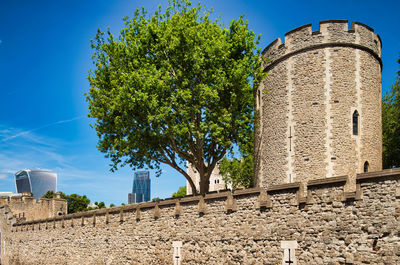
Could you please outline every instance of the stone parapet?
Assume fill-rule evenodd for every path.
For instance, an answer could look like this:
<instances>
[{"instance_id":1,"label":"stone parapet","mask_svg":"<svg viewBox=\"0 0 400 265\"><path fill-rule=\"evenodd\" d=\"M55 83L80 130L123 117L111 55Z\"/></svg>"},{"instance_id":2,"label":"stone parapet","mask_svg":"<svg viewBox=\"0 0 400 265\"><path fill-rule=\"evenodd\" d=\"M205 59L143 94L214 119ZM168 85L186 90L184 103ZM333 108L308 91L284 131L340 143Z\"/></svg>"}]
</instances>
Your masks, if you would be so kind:
<instances>
[{"instance_id":1,"label":"stone parapet","mask_svg":"<svg viewBox=\"0 0 400 265\"><path fill-rule=\"evenodd\" d=\"M232 205L234 203L232 200L240 198L242 196L261 196L262 193L266 193L270 200L275 194L292 194L302 189L302 183L292 183L276 185L272 185L265 189L260 187L247 189L240 189L233 192L229 191L210 193L205 195L189 196L177 199L168 199L157 202L145 202L114 207L109 208L97 209L59 216L55 216L50 218L41 218L14 224L14 227L64 220L87 218L109 214L119 214L122 212L134 212L138 210L150 210L167 208L175 210L174 206L178 203L183 209L185 205L204 203L216 200L224 200ZM337 201L342 202L345 197L345 193L350 194L344 191L344 187L349 180L347 175L338 177L326 178L315 180L310 180L307 184L307 191L325 189L329 192L329 189L336 190L341 187L342 195L330 198L329 202ZM383 182L388 179L395 179L400 185L400 168L389 169L376 172L357 174L357 183L368 182ZM296 206L302 203L297 201Z\"/></svg>"},{"instance_id":2,"label":"stone parapet","mask_svg":"<svg viewBox=\"0 0 400 265\"><path fill-rule=\"evenodd\" d=\"M312 24L307 24L294 29L286 33L284 41L283 43L279 37L263 50L262 55L270 59L263 65L267 70L277 63L289 57L302 52L328 47L351 47L367 51L378 60L382 68L381 52L382 44L381 40L378 34L376 34L372 28L364 24L357 22L352 22L350 30L348 27L348 20L328 20L319 22L319 30L315 31L312 31Z\"/></svg>"},{"instance_id":3,"label":"stone parapet","mask_svg":"<svg viewBox=\"0 0 400 265\"><path fill-rule=\"evenodd\" d=\"M320 21L319 30L313 32L310 23L286 33L284 43L278 38L264 50L263 56L269 59L265 62L264 67L268 74L258 87L256 95L257 126L255 130L255 185L262 187L279 184L299 182L305 185L311 180L348 175L351 183L345 188L350 192L355 192L356 174L368 171L378 171L382 169L381 82L381 41L371 28L358 22L353 22L350 30L346 20Z\"/></svg>"},{"instance_id":4,"label":"stone parapet","mask_svg":"<svg viewBox=\"0 0 400 265\"><path fill-rule=\"evenodd\" d=\"M23 193L22 196L14 196L2 198L1 197L0 206L4 206L7 205L10 209L19 222L25 220L30 221L39 219L50 218L67 213L67 201L63 199L57 198L50 199L44 198L40 198L37 202L31 193Z\"/></svg>"},{"instance_id":5,"label":"stone parapet","mask_svg":"<svg viewBox=\"0 0 400 265\"><path fill-rule=\"evenodd\" d=\"M399 204L400 172L398 169L357 175L357 192L344 192L347 176L310 181L304 188L298 183L271 186L267 188L257 188L227 192L212 193L205 196L190 196L180 199L170 199L158 202L149 202L84 212L8 225L9 233L1 239L6 243L6 250L2 255L6 264L64 264L169 264L172 260L172 241L182 241L182 264L280 264L283 251L280 247L280 242L286 240L297 240L299 247L295 253L299 264L395 264L400 262L399 256L398 240L400 211ZM307 194L302 198L298 193L302 190ZM378 238L377 245L373 248L373 241Z\"/></svg>"}]
</instances>

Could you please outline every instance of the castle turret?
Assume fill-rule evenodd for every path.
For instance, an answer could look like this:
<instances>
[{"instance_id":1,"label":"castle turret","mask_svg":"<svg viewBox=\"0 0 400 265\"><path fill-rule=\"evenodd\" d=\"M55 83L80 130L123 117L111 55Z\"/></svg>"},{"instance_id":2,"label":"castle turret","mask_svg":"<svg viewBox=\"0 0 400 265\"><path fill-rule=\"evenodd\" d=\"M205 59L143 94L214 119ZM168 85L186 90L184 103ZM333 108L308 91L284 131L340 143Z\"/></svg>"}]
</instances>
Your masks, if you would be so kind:
<instances>
[{"instance_id":1,"label":"castle turret","mask_svg":"<svg viewBox=\"0 0 400 265\"><path fill-rule=\"evenodd\" d=\"M381 114L381 39L371 28L363 24L354 22L349 30L347 20L320 21L319 30L313 32L310 24L295 29L285 34L285 43L278 38L263 51L263 56L270 59L263 65L268 74L257 90L256 107L259 114L258 126L256 130L255 159L255 183L259 186L266 187L271 185L295 182L306 182L310 180L337 176L348 175L351 181L355 179L356 173L381 170L382 161Z\"/></svg>"}]
</instances>

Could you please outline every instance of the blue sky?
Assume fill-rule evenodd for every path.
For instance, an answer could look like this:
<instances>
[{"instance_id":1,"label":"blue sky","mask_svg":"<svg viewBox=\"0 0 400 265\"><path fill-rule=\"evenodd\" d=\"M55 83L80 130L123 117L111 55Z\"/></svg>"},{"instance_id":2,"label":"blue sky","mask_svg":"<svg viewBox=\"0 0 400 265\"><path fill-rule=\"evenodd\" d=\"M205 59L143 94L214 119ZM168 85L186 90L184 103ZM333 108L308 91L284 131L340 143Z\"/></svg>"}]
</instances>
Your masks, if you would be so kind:
<instances>
[{"instance_id":1,"label":"blue sky","mask_svg":"<svg viewBox=\"0 0 400 265\"><path fill-rule=\"evenodd\" d=\"M54 170L58 175L58 189L67 193L85 194L93 201L118 204L125 203L132 186L133 171L126 167L113 173L109 171L109 161L96 149L97 137L95 131L89 125L88 112L84 92L88 90L87 71L92 67L90 41L95 35L97 28L105 29L110 27L115 36L122 27L122 17L133 14L135 8L143 6L152 13L160 3L165 8L167 1L142 0L132 1L125 0L83 1L24 1L0 0L0 191L15 191L13 174L20 169L31 168L42 168ZM400 8L400 1L269 1L219 0L219 1L202 1L207 7L213 7L215 12L226 24L244 14L255 33L262 35L260 46L262 49L277 37L284 37L285 32L308 23L313 23L313 29L318 30L318 21L330 19L344 19L361 22L375 29L383 41L382 55L383 59L382 88L384 92L393 84L399 67L396 62L400 51L400 17L397 12ZM162 176L156 179L152 173L152 197L168 197L181 186L186 185L183 176L168 167L164 167Z\"/></svg>"}]
</instances>

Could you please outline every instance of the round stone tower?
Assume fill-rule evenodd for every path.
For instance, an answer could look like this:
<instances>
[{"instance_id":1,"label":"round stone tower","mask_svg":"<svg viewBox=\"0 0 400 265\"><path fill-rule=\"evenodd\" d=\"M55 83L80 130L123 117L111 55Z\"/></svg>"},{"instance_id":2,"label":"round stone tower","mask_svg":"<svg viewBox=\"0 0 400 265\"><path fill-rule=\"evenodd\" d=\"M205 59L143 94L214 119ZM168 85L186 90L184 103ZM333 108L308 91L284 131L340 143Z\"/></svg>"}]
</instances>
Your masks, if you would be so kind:
<instances>
[{"instance_id":1,"label":"round stone tower","mask_svg":"<svg viewBox=\"0 0 400 265\"><path fill-rule=\"evenodd\" d=\"M268 59L264 66L268 75L259 86L256 97L256 107L258 114L258 125L256 129L255 146L255 182L257 186L266 187L271 185L298 182L306 183L310 180L347 175L354 182L357 173L381 170L382 164L381 99L381 40L372 28L360 23L354 22L349 30L347 20L320 21L319 30L313 32L310 24L299 27L285 34L285 43L278 38L263 50L263 56Z\"/></svg>"}]
</instances>

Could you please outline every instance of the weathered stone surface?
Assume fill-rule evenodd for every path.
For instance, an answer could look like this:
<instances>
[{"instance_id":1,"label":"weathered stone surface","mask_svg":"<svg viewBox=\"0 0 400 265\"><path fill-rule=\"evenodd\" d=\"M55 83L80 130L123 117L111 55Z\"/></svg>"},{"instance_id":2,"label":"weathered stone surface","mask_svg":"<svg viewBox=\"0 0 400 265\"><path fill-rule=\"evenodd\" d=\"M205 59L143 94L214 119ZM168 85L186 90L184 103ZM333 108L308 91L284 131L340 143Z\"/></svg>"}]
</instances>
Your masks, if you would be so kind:
<instances>
[{"instance_id":1,"label":"weathered stone surface","mask_svg":"<svg viewBox=\"0 0 400 265\"><path fill-rule=\"evenodd\" d=\"M58 215L67 213L67 201L63 199L57 198L50 199L44 198L40 198L37 202L34 196L33 198L30 193L25 193L20 197L15 196L13 197L0 197L0 206L7 205L12 212L16 219L16 220L27 221L42 219L47 218L54 217Z\"/></svg>"},{"instance_id":2,"label":"weathered stone surface","mask_svg":"<svg viewBox=\"0 0 400 265\"><path fill-rule=\"evenodd\" d=\"M256 127L255 148L256 188L252 189L187 197L177 200L166 200L59 216L56 210L67 205L65 201L41 201L36 204L32 198L0 200L1 264L172 264L174 241L182 242L181 255L183 264L281 264L283 252L280 241L297 241L296 254L298 264L400 264L400 169L381 170L381 144L380 95L381 41L371 28L360 23L354 23L349 31L347 20L321 21L319 31L313 32L310 24L287 32L284 44L279 38L266 48L263 55L272 59L264 65L270 74L259 86L256 97L256 104L260 126ZM359 114L359 135L352 134L352 114L356 109ZM373 172L360 174L366 161Z\"/></svg>"},{"instance_id":3,"label":"weathered stone surface","mask_svg":"<svg viewBox=\"0 0 400 265\"><path fill-rule=\"evenodd\" d=\"M368 171L381 170L382 161L381 114L381 41L371 28L360 23L353 23L350 30L346 20L321 21L319 31L313 33L311 24L303 26L286 33L284 43L279 38L264 50L263 55L270 59L264 65L268 75L260 85L257 92L256 107L259 113L259 117L255 140L255 181L258 186L267 187L271 185L294 182L301 182L305 184L310 180L345 175L349 176L350 184L345 191L355 191L355 175L364 171L364 163L369 163ZM359 114L358 135L353 135L353 123L352 116L355 111Z\"/></svg>"},{"instance_id":4,"label":"weathered stone surface","mask_svg":"<svg viewBox=\"0 0 400 265\"><path fill-rule=\"evenodd\" d=\"M291 201L296 198L296 191L291 188L267 193L272 207L257 207L260 202L260 190L250 190L230 198L223 194L206 199L188 200L179 204L180 210L179 218L175 216L177 201L164 201L159 211L159 217L155 219L156 204L141 204L140 210L134 206L128 206L84 212L79 215L68 215L36 222L27 222L21 225L11 226L12 220L8 220L5 207L0 208L2 244L2 264L171 264L173 252L172 241L182 241L182 264L280 264L282 259L281 241L297 240L296 256L299 264L400 264L400 230L399 215L395 214L400 208L396 192L400 185L400 177L394 173L383 177L359 178L359 188L363 194L362 199L351 203L339 200L331 201L335 194L343 194L344 184L324 184L308 186L307 193L313 203L304 207L292 205ZM235 200L237 211L226 212L226 207ZM78 221L70 216L86 219L83 226L71 226ZM207 210L204 215L199 215L199 201ZM375 250L372 245L375 238L379 238ZM267 199L265 192L261 197L261 203ZM49 229L43 228L50 222ZM123 222L121 222L121 212L123 212ZM140 220L136 219L140 211Z\"/></svg>"}]
</instances>

